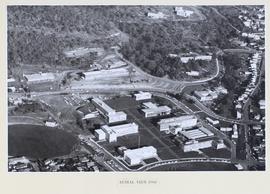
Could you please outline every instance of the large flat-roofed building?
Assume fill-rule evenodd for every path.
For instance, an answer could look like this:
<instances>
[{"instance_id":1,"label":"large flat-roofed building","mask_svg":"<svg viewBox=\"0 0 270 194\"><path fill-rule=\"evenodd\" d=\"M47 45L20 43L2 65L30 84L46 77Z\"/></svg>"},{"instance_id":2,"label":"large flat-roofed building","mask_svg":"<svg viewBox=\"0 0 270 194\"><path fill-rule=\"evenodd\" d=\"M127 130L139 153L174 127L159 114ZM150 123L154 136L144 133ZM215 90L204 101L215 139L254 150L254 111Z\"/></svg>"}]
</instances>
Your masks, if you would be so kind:
<instances>
[{"instance_id":1,"label":"large flat-roofed building","mask_svg":"<svg viewBox=\"0 0 270 194\"><path fill-rule=\"evenodd\" d=\"M186 130L180 131L178 136L175 139L176 143L181 147L184 152L197 151L200 149L208 148L213 146L213 144L214 140L211 137L215 135L210 131L207 129L203 127L201 127L196 129Z\"/></svg>"},{"instance_id":2,"label":"large flat-roofed building","mask_svg":"<svg viewBox=\"0 0 270 194\"><path fill-rule=\"evenodd\" d=\"M147 118L148 117L153 117L161 115L167 115L171 113L171 108L170 108L167 106L158 106L155 104L151 102L145 102L147 103L143 103L143 104L145 108L142 109L142 113L143 112L145 117Z\"/></svg>"},{"instance_id":3,"label":"large flat-roofed building","mask_svg":"<svg viewBox=\"0 0 270 194\"><path fill-rule=\"evenodd\" d=\"M112 126L105 125L101 127L101 129L105 134L106 138L108 142L116 142L118 137L119 137L132 134L138 133L138 125L135 123L130 123L128 124L124 124L120 125Z\"/></svg>"},{"instance_id":4,"label":"large flat-roofed building","mask_svg":"<svg viewBox=\"0 0 270 194\"><path fill-rule=\"evenodd\" d=\"M175 9L176 16L177 15L184 17L190 17L194 12L195 11L187 10L183 9L183 7L177 7L173 8Z\"/></svg>"},{"instance_id":5,"label":"large flat-roofed building","mask_svg":"<svg viewBox=\"0 0 270 194\"><path fill-rule=\"evenodd\" d=\"M92 102L100 113L106 118L108 123L111 123L125 121L127 119L127 115L122 111L117 112L100 99L98 98L94 98L93 97Z\"/></svg>"},{"instance_id":6,"label":"large flat-roofed building","mask_svg":"<svg viewBox=\"0 0 270 194\"><path fill-rule=\"evenodd\" d=\"M191 141L187 141L183 147L183 150L184 152L197 151L200 149L202 149L212 147L213 143L213 140L200 141L196 140L189 140Z\"/></svg>"},{"instance_id":7,"label":"large flat-roofed building","mask_svg":"<svg viewBox=\"0 0 270 194\"><path fill-rule=\"evenodd\" d=\"M134 96L137 102L138 101L143 100L147 100L151 99L152 95L150 92L145 92L139 91L138 93L134 94Z\"/></svg>"},{"instance_id":8,"label":"large flat-roofed building","mask_svg":"<svg viewBox=\"0 0 270 194\"><path fill-rule=\"evenodd\" d=\"M205 90L201 91L195 91L194 94L200 101L210 101L215 99L219 97L218 96L217 93L210 90Z\"/></svg>"},{"instance_id":9,"label":"large flat-roofed building","mask_svg":"<svg viewBox=\"0 0 270 194\"><path fill-rule=\"evenodd\" d=\"M176 136L174 140L176 144L180 147L181 147L182 151L186 152L197 151L200 149L208 148L213 146L213 142L215 142L211 139L201 140L197 140L193 139L191 140L184 136Z\"/></svg>"},{"instance_id":10,"label":"large flat-roofed building","mask_svg":"<svg viewBox=\"0 0 270 194\"><path fill-rule=\"evenodd\" d=\"M200 73L197 71L189 71L191 72L186 72L187 75L192 76L197 76L195 77L199 76Z\"/></svg>"},{"instance_id":11,"label":"large flat-roofed building","mask_svg":"<svg viewBox=\"0 0 270 194\"><path fill-rule=\"evenodd\" d=\"M186 116L174 117L165 119L161 119L158 123L158 124L160 127L160 131L163 131L170 130L170 128L178 128L180 130L184 129L191 128L197 125L197 118L195 116L191 115L184 115Z\"/></svg>"},{"instance_id":12,"label":"large flat-roofed building","mask_svg":"<svg viewBox=\"0 0 270 194\"><path fill-rule=\"evenodd\" d=\"M146 159L153 158L158 156L157 153L157 149L152 146L148 146L144 147L136 149L129 149L124 151L124 159L128 164L132 166L133 165L137 165L141 164L142 161Z\"/></svg>"},{"instance_id":13,"label":"large flat-roofed building","mask_svg":"<svg viewBox=\"0 0 270 194\"><path fill-rule=\"evenodd\" d=\"M54 73L38 73L36 74L28 74L30 75L23 74L23 76L26 80L26 81L30 83L37 82L51 82L55 80L55 76Z\"/></svg>"},{"instance_id":14,"label":"large flat-roofed building","mask_svg":"<svg viewBox=\"0 0 270 194\"><path fill-rule=\"evenodd\" d=\"M207 129L203 127L200 127L200 128L189 130L180 131L180 135L181 134L187 138L191 140L198 139L206 137L214 136L214 134L210 131Z\"/></svg>"}]
</instances>

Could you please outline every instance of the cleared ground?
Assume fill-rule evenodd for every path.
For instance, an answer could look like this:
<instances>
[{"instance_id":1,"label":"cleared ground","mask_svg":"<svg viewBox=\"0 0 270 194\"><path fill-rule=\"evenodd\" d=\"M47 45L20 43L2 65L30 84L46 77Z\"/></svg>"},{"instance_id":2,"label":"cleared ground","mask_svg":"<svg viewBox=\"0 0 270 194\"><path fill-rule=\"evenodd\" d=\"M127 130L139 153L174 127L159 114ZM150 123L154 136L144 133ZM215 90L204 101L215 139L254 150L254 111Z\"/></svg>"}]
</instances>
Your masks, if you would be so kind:
<instances>
[{"instance_id":1,"label":"cleared ground","mask_svg":"<svg viewBox=\"0 0 270 194\"><path fill-rule=\"evenodd\" d=\"M73 147L77 143L77 139L69 133L59 129L51 128L43 126L33 125L13 125L8 127L8 154L11 156L25 156L38 159L45 158L49 158L59 156L66 155L70 153Z\"/></svg>"}]
</instances>

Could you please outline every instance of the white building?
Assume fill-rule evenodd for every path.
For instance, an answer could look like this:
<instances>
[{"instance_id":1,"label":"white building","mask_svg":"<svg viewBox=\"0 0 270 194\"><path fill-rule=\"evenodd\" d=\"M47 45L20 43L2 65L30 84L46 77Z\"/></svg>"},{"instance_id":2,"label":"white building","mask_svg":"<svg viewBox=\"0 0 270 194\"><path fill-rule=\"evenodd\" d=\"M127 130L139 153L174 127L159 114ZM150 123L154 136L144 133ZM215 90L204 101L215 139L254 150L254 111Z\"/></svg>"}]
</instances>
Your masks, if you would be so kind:
<instances>
[{"instance_id":1,"label":"white building","mask_svg":"<svg viewBox=\"0 0 270 194\"><path fill-rule=\"evenodd\" d=\"M176 54L168 54L169 57L174 58L178 57L178 55Z\"/></svg>"},{"instance_id":2,"label":"white building","mask_svg":"<svg viewBox=\"0 0 270 194\"><path fill-rule=\"evenodd\" d=\"M158 106L155 104L151 102L145 102L147 103L143 103L143 104L145 108L142 109L142 111L147 119L147 117L153 117L161 115L167 115L171 113L171 108L170 108L167 106Z\"/></svg>"},{"instance_id":3,"label":"white building","mask_svg":"<svg viewBox=\"0 0 270 194\"><path fill-rule=\"evenodd\" d=\"M216 87L215 90L217 93L226 94L228 94L228 90L222 86L218 86L220 87Z\"/></svg>"},{"instance_id":4,"label":"white building","mask_svg":"<svg viewBox=\"0 0 270 194\"><path fill-rule=\"evenodd\" d=\"M158 124L160 127L160 131L164 131L169 130L172 128L177 128L177 133L180 130L191 128L197 125L197 118L195 116L191 115L184 115L186 116L174 117L170 118L162 119L158 122Z\"/></svg>"},{"instance_id":5,"label":"white building","mask_svg":"<svg viewBox=\"0 0 270 194\"><path fill-rule=\"evenodd\" d=\"M95 130L95 135L99 141L105 140L106 139L106 135L104 131L100 129L96 129L98 130Z\"/></svg>"},{"instance_id":6,"label":"white building","mask_svg":"<svg viewBox=\"0 0 270 194\"><path fill-rule=\"evenodd\" d=\"M187 75L197 77L195 76L199 76L199 72L197 71L189 71L191 72L186 72Z\"/></svg>"},{"instance_id":7,"label":"white building","mask_svg":"<svg viewBox=\"0 0 270 194\"><path fill-rule=\"evenodd\" d=\"M240 171L240 170L244 170L244 167L239 163L234 165L236 166L235 167Z\"/></svg>"},{"instance_id":8,"label":"white building","mask_svg":"<svg viewBox=\"0 0 270 194\"><path fill-rule=\"evenodd\" d=\"M233 127L233 131L232 138L234 139L238 139L238 129L237 124L234 124Z\"/></svg>"},{"instance_id":9,"label":"white building","mask_svg":"<svg viewBox=\"0 0 270 194\"><path fill-rule=\"evenodd\" d=\"M231 127L221 127L220 130L224 132L229 132L233 130Z\"/></svg>"},{"instance_id":10,"label":"white building","mask_svg":"<svg viewBox=\"0 0 270 194\"><path fill-rule=\"evenodd\" d=\"M204 127L200 127L200 128L190 130L186 130L180 131L180 134L187 138L187 139L192 140L196 140L201 138L214 136L214 134L209 130Z\"/></svg>"},{"instance_id":11,"label":"white building","mask_svg":"<svg viewBox=\"0 0 270 194\"><path fill-rule=\"evenodd\" d=\"M242 114L238 111L237 112L237 119L241 119L242 118Z\"/></svg>"},{"instance_id":12,"label":"white building","mask_svg":"<svg viewBox=\"0 0 270 194\"><path fill-rule=\"evenodd\" d=\"M242 109L242 105L240 103L236 105L235 108L238 109Z\"/></svg>"},{"instance_id":13,"label":"white building","mask_svg":"<svg viewBox=\"0 0 270 194\"><path fill-rule=\"evenodd\" d=\"M46 121L45 124L45 126L52 127L54 127L58 126L56 122L50 121Z\"/></svg>"},{"instance_id":14,"label":"white building","mask_svg":"<svg viewBox=\"0 0 270 194\"><path fill-rule=\"evenodd\" d=\"M195 58L191 56L189 57L180 57L181 62L184 63L188 63L190 59L191 61L192 59L195 60Z\"/></svg>"},{"instance_id":15,"label":"white building","mask_svg":"<svg viewBox=\"0 0 270 194\"><path fill-rule=\"evenodd\" d=\"M13 78L8 78L7 80L8 84L15 83L16 80Z\"/></svg>"},{"instance_id":16,"label":"white building","mask_svg":"<svg viewBox=\"0 0 270 194\"><path fill-rule=\"evenodd\" d=\"M184 146L183 145L183 150L184 152L197 151L200 149L204 149L207 148L212 147L213 141L214 140L199 141L195 140L191 140L191 141L186 142Z\"/></svg>"},{"instance_id":17,"label":"white building","mask_svg":"<svg viewBox=\"0 0 270 194\"><path fill-rule=\"evenodd\" d=\"M42 72L35 74L28 74L30 75L23 74L23 76L26 80L26 81L30 83L37 82L51 82L55 80L55 77L54 73L40 73Z\"/></svg>"},{"instance_id":18,"label":"white building","mask_svg":"<svg viewBox=\"0 0 270 194\"><path fill-rule=\"evenodd\" d=\"M195 60L200 60L211 61L212 60L212 56L210 55L198 55L200 56L195 56Z\"/></svg>"},{"instance_id":19,"label":"white building","mask_svg":"<svg viewBox=\"0 0 270 194\"><path fill-rule=\"evenodd\" d=\"M8 91L11 92L15 92L16 90L16 88L14 87L8 87Z\"/></svg>"},{"instance_id":20,"label":"white building","mask_svg":"<svg viewBox=\"0 0 270 194\"><path fill-rule=\"evenodd\" d=\"M127 115L122 111L117 112L100 99L98 98L93 98L92 101L93 103L96 107L99 112L106 118L108 123L112 123L116 122L125 121L127 119Z\"/></svg>"},{"instance_id":21,"label":"white building","mask_svg":"<svg viewBox=\"0 0 270 194\"><path fill-rule=\"evenodd\" d=\"M217 93L210 90L204 90L200 91L195 91L194 94L200 101L210 101L215 99L219 97L218 96Z\"/></svg>"},{"instance_id":22,"label":"white building","mask_svg":"<svg viewBox=\"0 0 270 194\"><path fill-rule=\"evenodd\" d=\"M213 125L218 125L219 124L219 120L214 120L208 117L206 117L206 120Z\"/></svg>"},{"instance_id":23,"label":"white building","mask_svg":"<svg viewBox=\"0 0 270 194\"><path fill-rule=\"evenodd\" d=\"M175 7L175 8L176 15L183 17L190 17L194 12L190 10L184 10L183 7Z\"/></svg>"},{"instance_id":24,"label":"white building","mask_svg":"<svg viewBox=\"0 0 270 194\"><path fill-rule=\"evenodd\" d=\"M243 22L246 27L251 27L251 21L245 21Z\"/></svg>"},{"instance_id":25,"label":"white building","mask_svg":"<svg viewBox=\"0 0 270 194\"><path fill-rule=\"evenodd\" d=\"M133 165L137 165L141 164L142 161L146 159L153 158L158 156L157 153L157 149L152 146L147 146L145 147L144 147L136 149L129 149L124 151L124 159L128 164Z\"/></svg>"},{"instance_id":26,"label":"white building","mask_svg":"<svg viewBox=\"0 0 270 194\"><path fill-rule=\"evenodd\" d=\"M138 125L135 123L130 123L128 124L124 124L120 125L112 126L105 125L101 127L101 130L105 133L106 139L110 142L116 142L118 137L119 137L132 134L138 133Z\"/></svg>"},{"instance_id":27,"label":"white building","mask_svg":"<svg viewBox=\"0 0 270 194\"><path fill-rule=\"evenodd\" d=\"M166 18L166 15L161 12L155 13L149 12L148 11L147 16L153 19L161 19Z\"/></svg>"},{"instance_id":28,"label":"white building","mask_svg":"<svg viewBox=\"0 0 270 194\"><path fill-rule=\"evenodd\" d=\"M261 111L262 110L266 109L265 108L265 100L260 100L259 103Z\"/></svg>"},{"instance_id":29,"label":"white building","mask_svg":"<svg viewBox=\"0 0 270 194\"><path fill-rule=\"evenodd\" d=\"M144 100L148 100L151 99L152 95L150 92L145 92L139 91L138 93L134 94L136 101Z\"/></svg>"},{"instance_id":30,"label":"white building","mask_svg":"<svg viewBox=\"0 0 270 194\"><path fill-rule=\"evenodd\" d=\"M96 118L99 114L97 111L96 112L92 112L85 115L82 119L83 120L91 119L92 118Z\"/></svg>"},{"instance_id":31,"label":"white building","mask_svg":"<svg viewBox=\"0 0 270 194\"><path fill-rule=\"evenodd\" d=\"M225 146L224 141L225 140L221 139L217 141L216 142L216 149L222 149L226 148L226 144Z\"/></svg>"}]
</instances>

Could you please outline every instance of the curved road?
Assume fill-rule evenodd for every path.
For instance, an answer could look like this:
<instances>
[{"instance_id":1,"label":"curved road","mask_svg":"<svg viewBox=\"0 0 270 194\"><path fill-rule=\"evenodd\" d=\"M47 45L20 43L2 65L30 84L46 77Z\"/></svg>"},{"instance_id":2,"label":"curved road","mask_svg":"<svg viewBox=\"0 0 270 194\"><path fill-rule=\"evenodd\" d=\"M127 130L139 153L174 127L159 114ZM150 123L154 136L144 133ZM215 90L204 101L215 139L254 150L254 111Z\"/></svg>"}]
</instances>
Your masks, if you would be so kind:
<instances>
[{"instance_id":1,"label":"curved road","mask_svg":"<svg viewBox=\"0 0 270 194\"><path fill-rule=\"evenodd\" d=\"M149 164L146 165L138 169L138 171L147 171L157 167L162 166L173 164L189 163L196 162L207 162L224 163L233 164L230 159L222 158L180 158L182 159L177 159L167 160L159 161Z\"/></svg>"}]
</instances>

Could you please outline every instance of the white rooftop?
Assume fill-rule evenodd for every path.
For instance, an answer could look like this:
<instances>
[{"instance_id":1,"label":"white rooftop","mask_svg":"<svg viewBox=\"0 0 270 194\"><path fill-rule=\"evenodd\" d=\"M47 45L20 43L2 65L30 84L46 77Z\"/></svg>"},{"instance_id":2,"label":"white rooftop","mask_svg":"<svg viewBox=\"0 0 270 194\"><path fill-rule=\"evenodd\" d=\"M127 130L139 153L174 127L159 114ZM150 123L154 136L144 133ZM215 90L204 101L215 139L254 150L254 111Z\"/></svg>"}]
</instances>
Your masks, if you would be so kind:
<instances>
[{"instance_id":1,"label":"white rooftop","mask_svg":"<svg viewBox=\"0 0 270 194\"><path fill-rule=\"evenodd\" d=\"M94 102L104 109L104 111L105 111L109 114L114 114L115 112L115 110L113 109L100 99L98 98L93 98L92 101Z\"/></svg>"},{"instance_id":2,"label":"white rooftop","mask_svg":"<svg viewBox=\"0 0 270 194\"><path fill-rule=\"evenodd\" d=\"M135 149L129 149L124 151L124 155L132 159L134 158L135 159L140 158L140 160L142 160L150 157L154 157L158 154L155 152L157 152L156 148L155 148L152 146L148 146L144 147Z\"/></svg>"},{"instance_id":3,"label":"white rooftop","mask_svg":"<svg viewBox=\"0 0 270 194\"><path fill-rule=\"evenodd\" d=\"M168 123L172 123L184 121L192 119L196 119L196 117L192 115L184 115L186 116L175 117L163 119L162 118L159 122L159 124Z\"/></svg>"}]
</instances>

